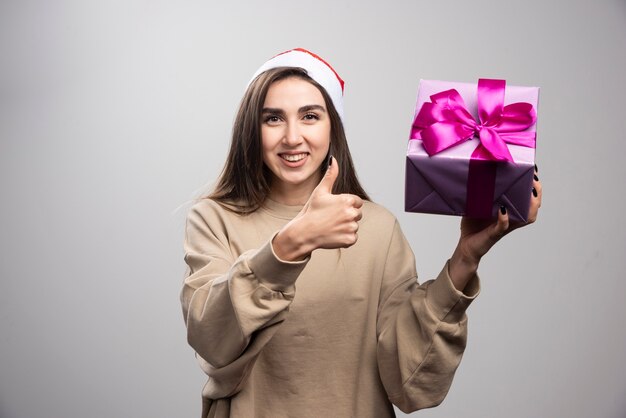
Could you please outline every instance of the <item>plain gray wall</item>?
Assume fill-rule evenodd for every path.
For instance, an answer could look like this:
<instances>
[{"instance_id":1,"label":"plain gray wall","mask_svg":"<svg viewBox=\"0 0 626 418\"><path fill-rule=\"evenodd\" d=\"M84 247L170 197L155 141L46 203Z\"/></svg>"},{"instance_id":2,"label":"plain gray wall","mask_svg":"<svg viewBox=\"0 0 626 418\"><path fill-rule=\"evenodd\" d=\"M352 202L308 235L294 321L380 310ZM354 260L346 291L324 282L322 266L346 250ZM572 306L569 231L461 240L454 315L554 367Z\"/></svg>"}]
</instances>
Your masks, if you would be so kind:
<instances>
[{"instance_id":1,"label":"plain gray wall","mask_svg":"<svg viewBox=\"0 0 626 418\"><path fill-rule=\"evenodd\" d=\"M213 2L205 1L12 1L0 2L0 238L0 418L198 417L203 377L187 344L178 298L184 270L182 240L186 203L218 175L226 154L234 112L247 81L260 64L278 51L305 46L329 60L346 80L346 129L360 178L374 199L396 213L415 251L422 280L436 275L456 244L459 218L403 213L403 178L406 145L419 78L474 82L479 77L505 78L512 84L541 86L537 162L545 193L539 221L501 241L482 263L483 292L470 309L469 345L449 395L440 407L410 415L425 417L625 417L626 409L625 198L626 3L622 0L586 1L315 1Z\"/></svg>"}]
</instances>

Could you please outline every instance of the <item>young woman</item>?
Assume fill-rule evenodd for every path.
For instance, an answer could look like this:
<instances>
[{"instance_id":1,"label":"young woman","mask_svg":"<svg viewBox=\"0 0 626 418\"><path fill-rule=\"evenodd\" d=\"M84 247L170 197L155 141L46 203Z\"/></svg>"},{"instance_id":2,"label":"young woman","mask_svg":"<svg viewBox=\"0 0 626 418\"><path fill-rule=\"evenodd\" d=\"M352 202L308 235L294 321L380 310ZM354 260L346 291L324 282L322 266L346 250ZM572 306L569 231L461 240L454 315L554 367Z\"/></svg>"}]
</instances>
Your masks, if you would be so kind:
<instances>
[{"instance_id":1,"label":"young woman","mask_svg":"<svg viewBox=\"0 0 626 418\"><path fill-rule=\"evenodd\" d=\"M394 216L381 206L371 202L356 178L342 123L342 80L326 62L306 50L297 49L275 56L260 68L245 93L235 122L229 156L214 192L194 205L188 216L184 247L188 269L181 296L189 340L208 379L203 391L203 417L394 417L392 403L407 412L438 405L446 395L466 344L466 309L479 292L479 280L476 273L480 258L504 235L519 225L510 225L504 208L493 223L463 218L458 246L436 279L418 285L413 254ZM541 184L536 180L531 194L531 223L535 220L541 200Z\"/></svg>"}]
</instances>

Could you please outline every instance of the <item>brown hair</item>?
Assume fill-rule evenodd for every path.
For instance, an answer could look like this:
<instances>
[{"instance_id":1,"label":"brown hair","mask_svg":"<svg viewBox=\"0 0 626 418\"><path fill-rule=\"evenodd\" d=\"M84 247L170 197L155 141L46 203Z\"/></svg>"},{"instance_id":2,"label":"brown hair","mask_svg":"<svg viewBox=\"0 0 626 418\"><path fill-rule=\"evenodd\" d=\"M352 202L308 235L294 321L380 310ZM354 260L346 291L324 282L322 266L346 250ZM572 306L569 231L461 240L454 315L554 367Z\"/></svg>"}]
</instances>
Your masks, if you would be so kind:
<instances>
[{"instance_id":1,"label":"brown hair","mask_svg":"<svg viewBox=\"0 0 626 418\"><path fill-rule=\"evenodd\" d=\"M291 77L301 78L311 83L319 89L324 99L330 119L331 128L330 137L330 151L339 167L339 175L333 187L333 193L348 193L356 195L366 200L370 200L358 180L349 150L342 122L328 94L324 88L307 75L306 70L294 67L280 67L264 71L252 81L243 97L233 126L231 143L226 162L214 191L205 197L215 200L236 213L245 214L257 211L269 194L273 174L263 162L261 138L262 110L268 90L272 83Z\"/></svg>"}]
</instances>

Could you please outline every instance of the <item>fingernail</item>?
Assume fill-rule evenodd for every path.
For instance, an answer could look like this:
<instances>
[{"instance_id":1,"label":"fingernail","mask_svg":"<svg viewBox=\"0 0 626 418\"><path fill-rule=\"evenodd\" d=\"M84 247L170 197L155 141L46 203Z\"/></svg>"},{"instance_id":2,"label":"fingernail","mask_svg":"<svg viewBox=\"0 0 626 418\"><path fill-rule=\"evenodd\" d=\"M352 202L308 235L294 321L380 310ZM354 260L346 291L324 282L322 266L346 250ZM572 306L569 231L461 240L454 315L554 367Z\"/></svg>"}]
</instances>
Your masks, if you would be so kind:
<instances>
[{"instance_id":1,"label":"fingernail","mask_svg":"<svg viewBox=\"0 0 626 418\"><path fill-rule=\"evenodd\" d=\"M500 206L500 211L502 215L506 215L507 211L505 206L501 205L503 206Z\"/></svg>"},{"instance_id":2,"label":"fingernail","mask_svg":"<svg viewBox=\"0 0 626 418\"><path fill-rule=\"evenodd\" d=\"M536 164L535 163L534 168L535 172L539 173L538 172L538 168Z\"/></svg>"},{"instance_id":3,"label":"fingernail","mask_svg":"<svg viewBox=\"0 0 626 418\"><path fill-rule=\"evenodd\" d=\"M537 197L538 195L537 191L533 186L532 191L532 193L534 197Z\"/></svg>"},{"instance_id":4,"label":"fingernail","mask_svg":"<svg viewBox=\"0 0 626 418\"><path fill-rule=\"evenodd\" d=\"M535 173L534 178L534 180L537 181L539 181L538 177Z\"/></svg>"},{"instance_id":5,"label":"fingernail","mask_svg":"<svg viewBox=\"0 0 626 418\"><path fill-rule=\"evenodd\" d=\"M328 167L330 167L332 164L332 159L333 161L332 154L329 155Z\"/></svg>"}]
</instances>

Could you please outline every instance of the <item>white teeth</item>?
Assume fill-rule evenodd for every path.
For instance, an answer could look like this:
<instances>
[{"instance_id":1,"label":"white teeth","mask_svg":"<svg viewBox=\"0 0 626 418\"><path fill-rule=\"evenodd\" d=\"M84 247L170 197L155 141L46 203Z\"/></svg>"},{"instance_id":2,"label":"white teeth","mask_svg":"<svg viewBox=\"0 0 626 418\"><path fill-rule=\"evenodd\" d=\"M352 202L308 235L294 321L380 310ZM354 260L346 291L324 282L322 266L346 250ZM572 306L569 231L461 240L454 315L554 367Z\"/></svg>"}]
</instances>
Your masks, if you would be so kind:
<instances>
[{"instance_id":1,"label":"white teeth","mask_svg":"<svg viewBox=\"0 0 626 418\"><path fill-rule=\"evenodd\" d=\"M291 162L296 162L301 160L306 157L307 154L306 153L303 153L299 154L292 155L284 154L279 155L284 159Z\"/></svg>"}]
</instances>

